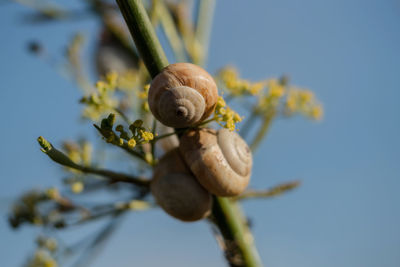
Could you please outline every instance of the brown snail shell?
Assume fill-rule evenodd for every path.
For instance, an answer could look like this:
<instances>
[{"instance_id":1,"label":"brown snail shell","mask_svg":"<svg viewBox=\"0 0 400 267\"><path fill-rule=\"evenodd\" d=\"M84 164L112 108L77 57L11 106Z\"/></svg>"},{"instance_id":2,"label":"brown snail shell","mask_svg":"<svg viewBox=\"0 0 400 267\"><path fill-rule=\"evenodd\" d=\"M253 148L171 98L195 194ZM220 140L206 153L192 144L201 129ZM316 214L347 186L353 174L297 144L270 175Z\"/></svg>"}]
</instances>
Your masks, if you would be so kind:
<instances>
[{"instance_id":1,"label":"brown snail shell","mask_svg":"<svg viewBox=\"0 0 400 267\"><path fill-rule=\"evenodd\" d=\"M212 199L210 193L201 186L185 164L180 155L178 148L175 148L164 155L160 160L154 171L153 179L151 185L151 191L157 202L168 214L183 221L196 221L206 217L210 214Z\"/></svg>"},{"instance_id":2,"label":"brown snail shell","mask_svg":"<svg viewBox=\"0 0 400 267\"><path fill-rule=\"evenodd\" d=\"M236 196L243 192L249 183L252 165L252 157L250 149L244 140L235 132L231 132L226 129L222 129L217 132L215 130L203 128L186 132L180 139L180 151L185 161L201 185L210 192L218 196Z\"/></svg>"},{"instance_id":3,"label":"brown snail shell","mask_svg":"<svg viewBox=\"0 0 400 267\"><path fill-rule=\"evenodd\" d=\"M211 115L214 110L218 97L218 91L214 79L203 69L193 64L187 63L176 63L168 66L161 71L154 79L151 84L149 91L149 106L154 116L162 123L167 126L178 128L183 128L191 126L202 121Z\"/></svg>"},{"instance_id":4,"label":"brown snail shell","mask_svg":"<svg viewBox=\"0 0 400 267\"><path fill-rule=\"evenodd\" d=\"M157 142L165 152L167 152L179 146L179 140L176 134L174 134L167 137L165 137L161 139ZM160 135L169 134L174 133L174 129L170 127L168 127L158 122L157 129Z\"/></svg>"}]
</instances>

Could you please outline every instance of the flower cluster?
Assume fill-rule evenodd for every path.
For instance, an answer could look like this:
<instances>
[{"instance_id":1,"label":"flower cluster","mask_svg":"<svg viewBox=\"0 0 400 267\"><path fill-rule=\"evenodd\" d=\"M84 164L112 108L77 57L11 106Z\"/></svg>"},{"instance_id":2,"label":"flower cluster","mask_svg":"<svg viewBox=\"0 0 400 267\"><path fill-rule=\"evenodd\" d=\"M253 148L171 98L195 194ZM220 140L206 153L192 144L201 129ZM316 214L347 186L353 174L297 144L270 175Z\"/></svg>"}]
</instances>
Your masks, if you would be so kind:
<instances>
[{"instance_id":1,"label":"flower cluster","mask_svg":"<svg viewBox=\"0 0 400 267\"><path fill-rule=\"evenodd\" d=\"M148 84L144 86L143 85L142 90L141 90L137 92L137 97L139 98L140 102L140 107L141 111L145 112L149 112L150 110L148 102L148 94L150 86L150 84Z\"/></svg>"},{"instance_id":2,"label":"flower cluster","mask_svg":"<svg viewBox=\"0 0 400 267\"><path fill-rule=\"evenodd\" d=\"M154 139L154 134L146 129L143 125L143 120L137 120L130 125L129 126L130 133L126 130L123 125L117 125L115 128L115 132L113 129L115 121L115 115L111 113L108 117L103 119L100 126L95 125L96 128L106 140L106 142L122 147L127 147L131 149L140 144L144 144L149 142Z\"/></svg>"},{"instance_id":3,"label":"flower cluster","mask_svg":"<svg viewBox=\"0 0 400 267\"><path fill-rule=\"evenodd\" d=\"M218 99L216 107L214 113L214 118L217 123L221 126L230 130L230 131L234 131L236 126L234 125L237 123L243 120L242 119L236 112L226 105L226 103L222 97L220 96Z\"/></svg>"},{"instance_id":4,"label":"flower cluster","mask_svg":"<svg viewBox=\"0 0 400 267\"><path fill-rule=\"evenodd\" d=\"M83 112L83 116L93 120L97 120L100 117L106 112L109 112L110 110L114 110L118 107L119 103L118 99L114 97L113 94L117 86L117 82L118 76L116 73L109 73L106 77L105 81L98 81L95 86L96 92L91 93L89 96L85 96L79 101L87 106L86 107Z\"/></svg>"},{"instance_id":5,"label":"flower cluster","mask_svg":"<svg viewBox=\"0 0 400 267\"><path fill-rule=\"evenodd\" d=\"M117 86L118 89L124 91L130 91L136 87L139 83L139 75L137 71L138 70L130 69L129 69L124 72L120 73L118 73Z\"/></svg>"},{"instance_id":6,"label":"flower cluster","mask_svg":"<svg viewBox=\"0 0 400 267\"><path fill-rule=\"evenodd\" d=\"M63 149L66 153L65 154L75 163L79 164L83 166L91 166L92 156L92 145L88 142L83 140L79 142L75 142L69 141L63 143ZM66 170L72 173L74 175L68 179L65 179L64 182L70 186L70 191L76 194L81 193L84 189L84 184L85 176L79 171L75 169L66 167Z\"/></svg>"},{"instance_id":7,"label":"flower cluster","mask_svg":"<svg viewBox=\"0 0 400 267\"><path fill-rule=\"evenodd\" d=\"M285 103L285 113L288 115L292 115L296 113L300 113L312 119L316 120L320 120L323 115L323 110L322 106L316 99L314 95L311 91L303 89L291 88L288 92L287 97Z\"/></svg>"},{"instance_id":8,"label":"flower cluster","mask_svg":"<svg viewBox=\"0 0 400 267\"><path fill-rule=\"evenodd\" d=\"M281 111L284 116L291 116L297 114L301 114L311 119L320 120L323 115L323 109L321 105L310 90L306 89L301 89L297 87L288 85L287 78L283 77L282 79L272 79L267 82L268 91L259 97L258 103L256 109L259 114L267 114L271 112L277 112Z\"/></svg>"},{"instance_id":9,"label":"flower cluster","mask_svg":"<svg viewBox=\"0 0 400 267\"><path fill-rule=\"evenodd\" d=\"M50 188L42 191L32 190L25 193L13 204L12 211L9 217L9 221L13 228L17 228L21 225L25 223L36 225L51 225L57 228L60 228L64 226L61 213L64 211L68 211L71 207L71 203L62 196L56 188Z\"/></svg>"},{"instance_id":10,"label":"flower cluster","mask_svg":"<svg viewBox=\"0 0 400 267\"><path fill-rule=\"evenodd\" d=\"M32 258L30 259L26 265L26 267L57 267L58 265L55 259L53 258L52 253L45 249L39 248L34 254Z\"/></svg>"},{"instance_id":11,"label":"flower cluster","mask_svg":"<svg viewBox=\"0 0 400 267\"><path fill-rule=\"evenodd\" d=\"M92 156L92 145L88 142L84 140L79 141L81 142L65 141L63 144L63 148L69 158L76 163L81 164L85 166L89 166L91 164Z\"/></svg>"},{"instance_id":12,"label":"flower cluster","mask_svg":"<svg viewBox=\"0 0 400 267\"><path fill-rule=\"evenodd\" d=\"M222 84L231 94L235 96L246 95L256 95L265 87L265 83L263 81L257 82L252 82L239 78L238 72L235 68L231 67L225 67L218 72L217 78Z\"/></svg>"},{"instance_id":13,"label":"flower cluster","mask_svg":"<svg viewBox=\"0 0 400 267\"><path fill-rule=\"evenodd\" d=\"M268 88L267 92L262 94L259 98L258 101L257 110L261 113L266 113L273 108L276 108L280 103L281 98L285 95L286 91L285 84L280 81L276 79L271 79L266 82L267 88Z\"/></svg>"}]
</instances>

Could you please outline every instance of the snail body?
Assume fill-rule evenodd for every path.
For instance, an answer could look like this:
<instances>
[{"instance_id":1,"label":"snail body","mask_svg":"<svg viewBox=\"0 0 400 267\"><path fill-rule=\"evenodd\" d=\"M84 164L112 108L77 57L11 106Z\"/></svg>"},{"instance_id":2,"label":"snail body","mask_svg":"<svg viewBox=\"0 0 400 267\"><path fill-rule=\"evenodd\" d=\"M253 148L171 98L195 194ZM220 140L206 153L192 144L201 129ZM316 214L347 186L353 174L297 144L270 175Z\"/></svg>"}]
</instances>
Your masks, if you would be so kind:
<instances>
[{"instance_id":1,"label":"snail body","mask_svg":"<svg viewBox=\"0 0 400 267\"><path fill-rule=\"evenodd\" d=\"M161 71L152 81L149 91L149 107L154 116L162 123L167 126L178 128L183 128L192 126L202 121L211 115L215 108L218 97L218 91L214 79L205 70L193 64L187 63L176 63L168 66Z\"/></svg>"},{"instance_id":2,"label":"snail body","mask_svg":"<svg viewBox=\"0 0 400 267\"><path fill-rule=\"evenodd\" d=\"M206 217L210 214L212 199L210 193L201 186L185 164L177 148L175 148L164 155L160 160L154 171L153 178L151 185L151 191L157 202L168 214L183 221L196 221Z\"/></svg>"},{"instance_id":3,"label":"snail body","mask_svg":"<svg viewBox=\"0 0 400 267\"><path fill-rule=\"evenodd\" d=\"M249 148L243 139L237 133L224 129L217 131L210 129L198 129L186 132L180 139L180 145L179 149L185 161L201 185L210 192L218 196L236 196L243 192L249 183L252 165L252 156Z\"/></svg>"}]
</instances>

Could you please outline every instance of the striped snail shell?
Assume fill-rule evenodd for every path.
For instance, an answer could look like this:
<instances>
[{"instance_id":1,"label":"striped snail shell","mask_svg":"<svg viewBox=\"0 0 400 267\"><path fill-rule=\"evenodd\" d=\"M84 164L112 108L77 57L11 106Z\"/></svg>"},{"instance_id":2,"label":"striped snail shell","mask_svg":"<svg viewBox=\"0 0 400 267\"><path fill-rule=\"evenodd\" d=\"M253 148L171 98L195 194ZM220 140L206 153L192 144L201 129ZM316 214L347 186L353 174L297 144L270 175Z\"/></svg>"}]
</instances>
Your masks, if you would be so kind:
<instances>
[{"instance_id":1,"label":"striped snail shell","mask_svg":"<svg viewBox=\"0 0 400 267\"><path fill-rule=\"evenodd\" d=\"M204 120L211 115L214 110L218 97L218 91L214 80L205 70L193 64L187 63L176 63L168 66L161 71L154 79L151 84L149 91L149 107L154 116L162 123L167 126L178 128L183 128L192 126Z\"/></svg>"},{"instance_id":2,"label":"striped snail shell","mask_svg":"<svg viewBox=\"0 0 400 267\"><path fill-rule=\"evenodd\" d=\"M154 171L153 178L151 185L151 191L157 202L165 212L174 217L183 221L196 221L204 218L210 214L212 199L210 193L201 186L185 164L177 147L164 155L160 160Z\"/></svg>"},{"instance_id":3,"label":"striped snail shell","mask_svg":"<svg viewBox=\"0 0 400 267\"><path fill-rule=\"evenodd\" d=\"M252 165L252 154L247 144L236 132L232 132L226 129L222 129L216 132L215 130L203 128L186 132L180 139L180 151L185 161L201 185L210 192L218 196L236 196L243 192L249 183Z\"/></svg>"}]
</instances>

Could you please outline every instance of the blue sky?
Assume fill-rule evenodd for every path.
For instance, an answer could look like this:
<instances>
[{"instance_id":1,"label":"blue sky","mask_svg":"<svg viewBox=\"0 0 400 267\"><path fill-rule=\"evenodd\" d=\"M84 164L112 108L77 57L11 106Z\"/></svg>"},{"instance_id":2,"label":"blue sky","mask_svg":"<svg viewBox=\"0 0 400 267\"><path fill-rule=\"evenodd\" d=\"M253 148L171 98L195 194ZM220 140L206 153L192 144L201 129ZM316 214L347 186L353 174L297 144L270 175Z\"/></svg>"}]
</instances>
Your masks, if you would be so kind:
<instances>
[{"instance_id":1,"label":"blue sky","mask_svg":"<svg viewBox=\"0 0 400 267\"><path fill-rule=\"evenodd\" d=\"M208 70L212 73L227 63L236 65L244 78L256 80L288 74L294 84L312 89L324 104L325 116L322 122L314 123L301 118L275 121L268 136L254 156L254 172L251 183L252 187L265 188L287 180L300 179L304 182L298 190L276 199L246 202L244 207L254 223L253 229L261 256L266 266L280 267L291 266L395 267L400 265L400 195L398 191L400 184L400 107L399 103L400 51L400 4L396 1L320 1L314 0L234 1L222 0L217 2L208 63ZM91 21L49 24L43 27L21 23L21 18L28 10L14 4L2 4L0 11L0 31L3 37L0 43L0 111L2 115L0 165L0 210L3 218L0 222L2 266L19 266L26 255L34 250L33 239L39 230L24 226L20 231L11 231L6 222L8 207L15 196L30 188L57 184L61 176L59 169L40 152L36 143L37 136L44 135L57 144L66 139L73 139L94 131L89 123L78 123L81 107L77 102L81 92L44 63L26 52L26 42L33 39L45 42L53 54L61 54L64 46L78 28L88 33L97 30L96 22ZM109 266L116 263L120 266L158 266L162 264L170 266L224 266L224 260L205 222L187 224L174 220L158 210L128 216L93 266ZM72 237L78 237L84 230L70 231Z\"/></svg>"}]
</instances>

